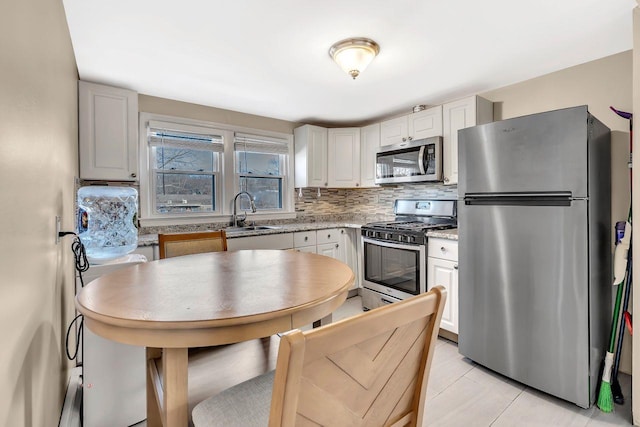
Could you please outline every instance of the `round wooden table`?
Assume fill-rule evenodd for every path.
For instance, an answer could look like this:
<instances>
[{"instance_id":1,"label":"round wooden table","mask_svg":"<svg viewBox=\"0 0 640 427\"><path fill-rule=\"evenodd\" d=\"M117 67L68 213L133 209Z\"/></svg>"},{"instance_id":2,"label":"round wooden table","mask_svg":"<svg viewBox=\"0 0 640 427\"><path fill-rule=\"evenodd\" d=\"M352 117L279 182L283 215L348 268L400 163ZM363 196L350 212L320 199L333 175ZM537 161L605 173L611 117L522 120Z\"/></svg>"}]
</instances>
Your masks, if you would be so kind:
<instances>
[{"instance_id":1,"label":"round wooden table","mask_svg":"<svg viewBox=\"0 0 640 427\"><path fill-rule=\"evenodd\" d=\"M355 277L350 268L339 261L320 255L291 251L269 250L249 250L209 253L164 259L140 264L105 275L89 283L76 297L76 307L84 316L85 325L102 337L123 343L147 347L147 427L159 425L186 427L188 423L187 384L188 348L220 345L258 338L293 329L327 317L344 302ZM157 360L162 360L162 381L158 373Z\"/></svg>"}]
</instances>

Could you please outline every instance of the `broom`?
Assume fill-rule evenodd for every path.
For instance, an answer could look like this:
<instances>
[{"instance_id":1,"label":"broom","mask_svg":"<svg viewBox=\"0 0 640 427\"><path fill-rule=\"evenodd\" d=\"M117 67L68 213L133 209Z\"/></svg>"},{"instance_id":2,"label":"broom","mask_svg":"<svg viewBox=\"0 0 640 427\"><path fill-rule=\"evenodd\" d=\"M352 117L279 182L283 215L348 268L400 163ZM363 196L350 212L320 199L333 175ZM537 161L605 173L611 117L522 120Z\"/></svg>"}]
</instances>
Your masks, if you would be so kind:
<instances>
[{"instance_id":1,"label":"broom","mask_svg":"<svg viewBox=\"0 0 640 427\"><path fill-rule=\"evenodd\" d=\"M619 244L616 246L614 258L614 286L618 285L610 335L610 339L609 348L605 357L605 361L598 399L597 406L604 412L612 412L614 405L613 396L611 388L611 374L614 358L614 352L619 313L623 290L623 283L629 268L628 259L628 252L630 244L631 234L631 225L627 222L624 235Z\"/></svg>"},{"instance_id":2,"label":"broom","mask_svg":"<svg viewBox=\"0 0 640 427\"><path fill-rule=\"evenodd\" d=\"M624 397L618 379L618 374L625 328L625 322L630 321L627 316L629 316L628 309L629 298L631 291L632 282L631 277L632 268L628 268L627 272L622 309L620 316L620 325L618 329L618 336L614 362L612 370L612 377L611 386L613 399L616 404L624 404ZM630 192L632 196L632 162L633 140L633 113L618 110L611 106L610 108L619 116L629 121L629 160L628 164L629 168L629 182ZM630 245L627 263L632 267L632 250ZM628 221L631 223L631 212L630 210Z\"/></svg>"}]
</instances>

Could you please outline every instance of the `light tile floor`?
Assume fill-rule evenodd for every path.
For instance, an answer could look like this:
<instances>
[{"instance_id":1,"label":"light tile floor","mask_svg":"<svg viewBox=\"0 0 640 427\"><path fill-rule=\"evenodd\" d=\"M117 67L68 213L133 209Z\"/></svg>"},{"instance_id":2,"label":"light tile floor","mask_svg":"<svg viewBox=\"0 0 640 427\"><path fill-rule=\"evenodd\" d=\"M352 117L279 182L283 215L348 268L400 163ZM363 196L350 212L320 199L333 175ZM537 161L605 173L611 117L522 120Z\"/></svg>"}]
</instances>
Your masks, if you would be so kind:
<instances>
[{"instance_id":1,"label":"light tile floor","mask_svg":"<svg viewBox=\"0 0 640 427\"><path fill-rule=\"evenodd\" d=\"M458 354L456 343L443 339L439 339L432 363L427 394L425 427L443 426L448 427L549 427L553 426L582 427L632 426L631 403L631 376L620 374L620 380L626 401L624 405L616 405L614 413L605 414L595 407L584 409L521 384L489 370ZM348 299L333 315L335 321L362 312L360 296ZM142 422L135 427L145 427L147 422Z\"/></svg>"},{"instance_id":2,"label":"light tile floor","mask_svg":"<svg viewBox=\"0 0 640 427\"><path fill-rule=\"evenodd\" d=\"M631 377L622 373L619 377L625 398L625 405L616 405L614 413L605 414L594 405L591 409L583 409L575 405L528 387L485 368L458 353L456 343L441 338L438 342L432 363L429 379L426 408L425 426L468 427L536 427L565 426L569 427L624 426L632 426L631 405ZM361 312L361 301L358 296L347 300L345 304L334 313L334 319L338 320Z\"/></svg>"}]
</instances>

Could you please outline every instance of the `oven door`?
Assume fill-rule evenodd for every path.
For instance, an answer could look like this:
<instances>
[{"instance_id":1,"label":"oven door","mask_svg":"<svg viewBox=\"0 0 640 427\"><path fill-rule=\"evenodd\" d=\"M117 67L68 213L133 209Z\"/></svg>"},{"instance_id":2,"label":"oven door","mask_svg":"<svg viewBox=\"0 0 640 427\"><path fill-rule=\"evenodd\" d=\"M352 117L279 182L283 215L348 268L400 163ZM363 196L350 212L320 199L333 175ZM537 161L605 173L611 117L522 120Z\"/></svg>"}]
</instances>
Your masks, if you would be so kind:
<instances>
[{"instance_id":1,"label":"oven door","mask_svg":"<svg viewBox=\"0 0 640 427\"><path fill-rule=\"evenodd\" d=\"M364 260L363 267L364 273L363 287L371 289L401 299L417 295L426 291L426 249L424 245L399 244L380 241L366 237L362 239Z\"/></svg>"}]
</instances>

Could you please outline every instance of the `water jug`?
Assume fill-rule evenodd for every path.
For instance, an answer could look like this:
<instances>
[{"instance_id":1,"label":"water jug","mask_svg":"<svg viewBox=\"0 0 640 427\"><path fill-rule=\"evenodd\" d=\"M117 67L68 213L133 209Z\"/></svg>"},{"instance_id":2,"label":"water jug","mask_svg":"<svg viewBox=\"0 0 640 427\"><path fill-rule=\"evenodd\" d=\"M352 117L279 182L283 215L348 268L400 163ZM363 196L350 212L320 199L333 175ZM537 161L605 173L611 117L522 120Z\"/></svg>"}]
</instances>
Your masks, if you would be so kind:
<instances>
[{"instance_id":1,"label":"water jug","mask_svg":"<svg viewBox=\"0 0 640 427\"><path fill-rule=\"evenodd\" d=\"M78 234L85 248L89 263L99 264L125 255L136 249L137 245L138 234L135 222L138 208L138 195L136 189L128 187L102 186L86 186L79 189L77 195L78 217Z\"/></svg>"}]
</instances>

